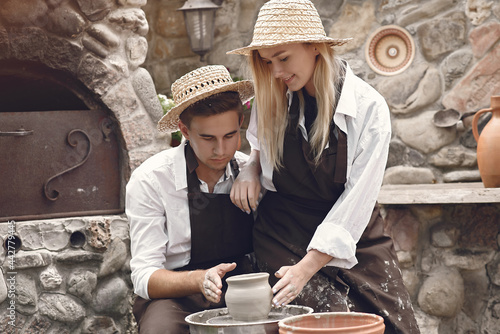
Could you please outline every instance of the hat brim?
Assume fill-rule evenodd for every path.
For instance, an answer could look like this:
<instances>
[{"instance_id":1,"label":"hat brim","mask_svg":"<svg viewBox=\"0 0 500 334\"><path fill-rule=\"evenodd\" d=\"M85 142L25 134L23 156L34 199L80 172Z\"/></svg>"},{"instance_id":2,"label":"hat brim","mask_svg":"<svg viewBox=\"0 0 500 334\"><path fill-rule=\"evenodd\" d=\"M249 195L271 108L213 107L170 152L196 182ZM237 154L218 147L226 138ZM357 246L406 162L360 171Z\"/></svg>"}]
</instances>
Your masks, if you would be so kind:
<instances>
[{"instance_id":1,"label":"hat brim","mask_svg":"<svg viewBox=\"0 0 500 334\"><path fill-rule=\"evenodd\" d=\"M238 92L242 103L243 104L249 101L254 95L254 89L253 82L249 80L241 80L243 81L232 82L209 91L203 92L194 96L187 100L171 108L160 120L157 127L160 132L174 132L178 130L179 116L184 110L196 102L213 95L220 93L232 91Z\"/></svg>"},{"instance_id":2,"label":"hat brim","mask_svg":"<svg viewBox=\"0 0 500 334\"><path fill-rule=\"evenodd\" d=\"M270 48L282 45L294 44L301 43L324 43L328 44L332 47L337 46L341 46L354 39L352 38L344 38L342 39L325 37L320 39L298 39L283 41L278 42L274 41L267 43L253 43L245 47L240 48L236 49L226 52L226 54L236 54L248 56L250 55L251 51L256 50L267 48Z\"/></svg>"}]
</instances>

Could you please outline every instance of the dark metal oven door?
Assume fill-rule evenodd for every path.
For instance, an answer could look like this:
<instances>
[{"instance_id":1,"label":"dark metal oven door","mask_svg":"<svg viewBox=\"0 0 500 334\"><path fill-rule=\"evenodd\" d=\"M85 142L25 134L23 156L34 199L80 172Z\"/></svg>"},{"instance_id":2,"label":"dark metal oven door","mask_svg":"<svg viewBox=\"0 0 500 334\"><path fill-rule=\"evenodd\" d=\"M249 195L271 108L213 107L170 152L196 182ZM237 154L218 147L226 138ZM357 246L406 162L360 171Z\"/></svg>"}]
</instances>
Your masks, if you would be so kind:
<instances>
[{"instance_id":1,"label":"dark metal oven door","mask_svg":"<svg viewBox=\"0 0 500 334\"><path fill-rule=\"evenodd\" d=\"M104 110L70 110L64 111L19 112L0 112L0 221L13 220L26 220L48 218L117 213L124 212L121 197L121 179L120 156L116 123L110 119Z\"/></svg>"}]
</instances>

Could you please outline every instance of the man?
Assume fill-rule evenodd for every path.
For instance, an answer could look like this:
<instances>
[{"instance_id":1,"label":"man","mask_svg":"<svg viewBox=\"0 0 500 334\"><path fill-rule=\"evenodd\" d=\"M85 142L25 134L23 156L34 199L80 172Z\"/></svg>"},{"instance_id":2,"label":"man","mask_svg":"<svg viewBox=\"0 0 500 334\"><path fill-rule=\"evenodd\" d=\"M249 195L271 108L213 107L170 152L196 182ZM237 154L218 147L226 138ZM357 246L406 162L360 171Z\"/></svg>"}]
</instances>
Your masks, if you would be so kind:
<instances>
[{"instance_id":1,"label":"man","mask_svg":"<svg viewBox=\"0 0 500 334\"><path fill-rule=\"evenodd\" d=\"M204 66L185 75L172 84L172 92L175 105L158 123L159 131L174 131L178 128L186 139L185 144L159 153L150 158L134 171L126 188L126 212L130 224L132 281L137 298L134 304L134 313L141 333L189 333L189 328L183 319L188 315L205 309L224 307L222 278L228 273L233 274L251 272L247 254L252 251L251 236L253 217L243 212L231 203L228 195L238 171L238 164L246 161L246 155L237 151L240 141L239 132L242 121L242 105L253 96L253 84L249 81L233 82L225 66Z\"/></svg>"}]
</instances>

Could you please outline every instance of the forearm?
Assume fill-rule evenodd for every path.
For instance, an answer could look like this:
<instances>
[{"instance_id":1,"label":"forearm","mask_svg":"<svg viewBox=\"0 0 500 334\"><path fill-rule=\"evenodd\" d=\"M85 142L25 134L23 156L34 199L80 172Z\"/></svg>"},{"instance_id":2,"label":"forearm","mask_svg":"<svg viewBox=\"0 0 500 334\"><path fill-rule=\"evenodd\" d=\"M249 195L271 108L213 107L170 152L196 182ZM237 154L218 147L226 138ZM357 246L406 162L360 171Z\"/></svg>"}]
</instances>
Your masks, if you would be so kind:
<instances>
[{"instance_id":1,"label":"forearm","mask_svg":"<svg viewBox=\"0 0 500 334\"><path fill-rule=\"evenodd\" d=\"M157 269L150 277L148 283L148 294L151 299L162 298L178 298L202 292L203 286L203 281L205 276L206 270L182 271L177 272L164 269Z\"/></svg>"},{"instance_id":2,"label":"forearm","mask_svg":"<svg viewBox=\"0 0 500 334\"><path fill-rule=\"evenodd\" d=\"M329 262L332 260L332 256L318 251L312 248L297 264L297 265L307 281L317 272L322 268Z\"/></svg>"},{"instance_id":3,"label":"forearm","mask_svg":"<svg viewBox=\"0 0 500 334\"><path fill-rule=\"evenodd\" d=\"M255 176L256 175L260 175L261 171L260 158L260 151L255 149L253 149L250 154L249 158L246 164L245 165L245 169L247 168L251 169Z\"/></svg>"}]
</instances>

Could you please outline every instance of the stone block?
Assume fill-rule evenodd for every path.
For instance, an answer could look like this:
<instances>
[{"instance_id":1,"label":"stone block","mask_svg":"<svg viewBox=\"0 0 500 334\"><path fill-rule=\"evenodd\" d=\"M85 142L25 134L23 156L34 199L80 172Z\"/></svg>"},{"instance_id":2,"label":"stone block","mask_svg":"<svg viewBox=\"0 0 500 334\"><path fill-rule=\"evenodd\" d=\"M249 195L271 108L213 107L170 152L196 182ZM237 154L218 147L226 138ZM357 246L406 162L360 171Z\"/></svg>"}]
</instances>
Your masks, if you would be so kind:
<instances>
[{"instance_id":1,"label":"stone block","mask_svg":"<svg viewBox=\"0 0 500 334\"><path fill-rule=\"evenodd\" d=\"M459 230L456 226L449 224L446 223L434 225L431 229L431 244L436 247L441 248L447 248L455 246L457 242L459 234Z\"/></svg>"},{"instance_id":2,"label":"stone block","mask_svg":"<svg viewBox=\"0 0 500 334\"><path fill-rule=\"evenodd\" d=\"M416 64L415 66L411 67L406 71L396 76L385 78L377 84L377 89L385 98L391 109L395 108L397 106L402 106L406 104L410 96L415 94L418 90L419 84L423 79L429 68L429 65L425 64ZM397 86L397 90L393 88Z\"/></svg>"},{"instance_id":3,"label":"stone block","mask_svg":"<svg viewBox=\"0 0 500 334\"><path fill-rule=\"evenodd\" d=\"M120 79L120 75L113 69L109 67L101 60L92 55L88 54L83 57L78 69L77 74L78 79L99 96L103 95L115 85Z\"/></svg>"},{"instance_id":4,"label":"stone block","mask_svg":"<svg viewBox=\"0 0 500 334\"><path fill-rule=\"evenodd\" d=\"M120 277L114 277L99 283L94 299L93 307L96 312L101 315L105 314L108 315L123 315L127 312L128 306L128 302L127 298L129 294L129 290L125 282Z\"/></svg>"},{"instance_id":5,"label":"stone block","mask_svg":"<svg viewBox=\"0 0 500 334\"><path fill-rule=\"evenodd\" d=\"M472 271L465 270L461 272L465 288L463 312L474 321L480 321L481 316L489 298L490 291L489 290L489 280L486 271L484 268Z\"/></svg>"},{"instance_id":6,"label":"stone block","mask_svg":"<svg viewBox=\"0 0 500 334\"><path fill-rule=\"evenodd\" d=\"M473 167L477 166L477 159L476 152L468 149L462 146L449 146L442 149L435 154L429 157L428 161L435 166L440 167Z\"/></svg>"},{"instance_id":7,"label":"stone block","mask_svg":"<svg viewBox=\"0 0 500 334\"><path fill-rule=\"evenodd\" d=\"M143 10L135 8L129 8L125 9L121 9L113 11L109 16L108 19L110 23L113 23L119 26L123 29L129 30L141 36L145 36L149 29L149 25Z\"/></svg>"},{"instance_id":8,"label":"stone block","mask_svg":"<svg viewBox=\"0 0 500 334\"><path fill-rule=\"evenodd\" d=\"M399 141L393 140L390 144L388 159L386 167L391 167L403 165L417 167L424 165L426 161L426 159L424 155L417 151L408 147Z\"/></svg>"},{"instance_id":9,"label":"stone block","mask_svg":"<svg viewBox=\"0 0 500 334\"><path fill-rule=\"evenodd\" d=\"M459 272L455 268L439 267L432 271L422 284L418 296L418 301L420 308L428 314L439 317L454 317L460 310L464 301L464 287L463 280Z\"/></svg>"},{"instance_id":10,"label":"stone block","mask_svg":"<svg viewBox=\"0 0 500 334\"><path fill-rule=\"evenodd\" d=\"M110 245L106 251L103 255L103 259L98 276L100 278L114 273L120 270L123 266L128 258L127 254L128 252L126 245L122 240L118 239L113 239Z\"/></svg>"},{"instance_id":11,"label":"stone block","mask_svg":"<svg viewBox=\"0 0 500 334\"><path fill-rule=\"evenodd\" d=\"M139 107L138 99L134 91L130 81L123 80L115 85L114 87L110 87L109 91L102 98L103 101L110 109L115 111L114 115L115 115L120 123L120 126L123 126L123 122L128 119ZM122 128L122 132L124 131Z\"/></svg>"},{"instance_id":12,"label":"stone block","mask_svg":"<svg viewBox=\"0 0 500 334\"><path fill-rule=\"evenodd\" d=\"M109 334L120 333L120 332L115 323L113 318L105 316L95 316L90 318L86 318L83 324L82 330L82 334L92 334L96 333L105 334Z\"/></svg>"},{"instance_id":13,"label":"stone block","mask_svg":"<svg viewBox=\"0 0 500 334\"><path fill-rule=\"evenodd\" d=\"M491 9L493 5L494 1L484 0L467 0L466 6L465 8L465 12L467 16L470 20L473 25L479 25L483 23L487 19L488 19L491 14Z\"/></svg>"},{"instance_id":14,"label":"stone block","mask_svg":"<svg viewBox=\"0 0 500 334\"><path fill-rule=\"evenodd\" d=\"M48 30L60 36L63 36L67 38L73 39L83 32L85 28L87 23L83 16L71 6L67 4L61 4L48 13L48 18L49 22L46 26L47 30Z\"/></svg>"},{"instance_id":15,"label":"stone block","mask_svg":"<svg viewBox=\"0 0 500 334\"><path fill-rule=\"evenodd\" d=\"M446 266L466 270L478 270L484 268L493 258L496 253L492 250L477 249L475 250L460 248L456 249L442 249L436 250L436 254Z\"/></svg>"},{"instance_id":16,"label":"stone block","mask_svg":"<svg viewBox=\"0 0 500 334\"><path fill-rule=\"evenodd\" d=\"M48 266L51 262L51 256L48 252L42 251L41 252L35 251L20 251L16 254L16 258L15 266L16 270L21 269L27 269L43 267Z\"/></svg>"},{"instance_id":17,"label":"stone block","mask_svg":"<svg viewBox=\"0 0 500 334\"><path fill-rule=\"evenodd\" d=\"M447 108L453 108L462 112L474 110L490 106L490 99L491 95L500 94L500 44L497 44L494 48L485 55L468 73L450 92L445 95L442 101L443 105Z\"/></svg>"},{"instance_id":18,"label":"stone block","mask_svg":"<svg viewBox=\"0 0 500 334\"><path fill-rule=\"evenodd\" d=\"M132 85L138 97L154 123L157 123L163 115L163 111L156 92L154 88L154 83L149 73L146 69L142 68L138 68L133 74L131 78L132 80Z\"/></svg>"},{"instance_id":19,"label":"stone block","mask_svg":"<svg viewBox=\"0 0 500 334\"><path fill-rule=\"evenodd\" d=\"M442 89L442 80L439 72L436 68L430 67L425 71L423 78L420 80L416 89L402 104L393 104L390 111L396 114L409 114L418 111L436 101L440 98Z\"/></svg>"},{"instance_id":20,"label":"stone block","mask_svg":"<svg viewBox=\"0 0 500 334\"><path fill-rule=\"evenodd\" d=\"M40 314L47 316L50 320L66 323L76 323L81 321L85 318L86 312L85 308L80 304L67 295L45 293L40 296Z\"/></svg>"},{"instance_id":21,"label":"stone block","mask_svg":"<svg viewBox=\"0 0 500 334\"><path fill-rule=\"evenodd\" d=\"M455 127L445 128L439 128L433 125L432 121L435 111L426 111L414 117L394 120L393 125L394 132L405 144L426 154L433 152L452 143L456 139L457 131Z\"/></svg>"},{"instance_id":22,"label":"stone block","mask_svg":"<svg viewBox=\"0 0 500 334\"><path fill-rule=\"evenodd\" d=\"M478 170L465 170L463 171L456 171L450 172L443 174L443 182L447 183L468 182L481 182L481 178L480 174Z\"/></svg>"},{"instance_id":23,"label":"stone block","mask_svg":"<svg viewBox=\"0 0 500 334\"><path fill-rule=\"evenodd\" d=\"M54 290L60 287L60 286L62 282L62 277L56 268L51 266L46 269L41 273L40 274L40 282L42 286L43 289L48 290Z\"/></svg>"},{"instance_id":24,"label":"stone block","mask_svg":"<svg viewBox=\"0 0 500 334\"><path fill-rule=\"evenodd\" d=\"M38 310L38 291L36 286L35 281L31 276L24 274L17 273L16 278L16 311L26 315L30 315L36 313Z\"/></svg>"},{"instance_id":25,"label":"stone block","mask_svg":"<svg viewBox=\"0 0 500 334\"><path fill-rule=\"evenodd\" d=\"M494 284L500 287L500 253L497 253L493 259L487 266L488 276L493 284Z\"/></svg>"},{"instance_id":26,"label":"stone block","mask_svg":"<svg viewBox=\"0 0 500 334\"><path fill-rule=\"evenodd\" d=\"M80 250L69 250L71 251L66 251L58 253L54 255L54 260L58 262L67 263L73 264L73 263L96 262L101 262L103 258L103 254L92 252Z\"/></svg>"},{"instance_id":27,"label":"stone block","mask_svg":"<svg viewBox=\"0 0 500 334\"><path fill-rule=\"evenodd\" d=\"M136 68L142 64L145 61L148 49L148 44L146 38L139 36L132 36L127 39L125 45L125 51L131 68Z\"/></svg>"},{"instance_id":28,"label":"stone block","mask_svg":"<svg viewBox=\"0 0 500 334\"><path fill-rule=\"evenodd\" d=\"M74 272L70 274L68 280L67 284L68 292L73 295L79 298L87 304L90 304L92 300L92 295L97 285L97 276L94 272L81 269L79 269Z\"/></svg>"},{"instance_id":29,"label":"stone block","mask_svg":"<svg viewBox=\"0 0 500 334\"><path fill-rule=\"evenodd\" d=\"M342 12L340 16L329 30L327 35L334 38L345 38L352 37L353 40L342 46L336 48L336 52L339 54L343 54L361 47L365 42L372 29L372 26L376 23L375 6L373 0L362 2L362 5L357 5L348 3L344 4ZM354 25L357 29L351 29Z\"/></svg>"},{"instance_id":30,"label":"stone block","mask_svg":"<svg viewBox=\"0 0 500 334\"><path fill-rule=\"evenodd\" d=\"M124 136L125 143L128 150L148 145L152 143L154 134L157 130L151 120L146 113L139 115L135 115L129 120L122 122L121 126Z\"/></svg>"},{"instance_id":31,"label":"stone block","mask_svg":"<svg viewBox=\"0 0 500 334\"><path fill-rule=\"evenodd\" d=\"M401 166L394 166L396 167L391 167L386 170L383 181L383 184L431 184L435 182L435 177L433 173L430 169L424 168Z\"/></svg>"},{"instance_id":32,"label":"stone block","mask_svg":"<svg viewBox=\"0 0 500 334\"><path fill-rule=\"evenodd\" d=\"M466 49L462 50L458 50L452 53L442 61L441 66L441 72L444 78L445 84L445 88L448 89L454 85L466 72L469 68L471 64L473 57L473 53L469 50Z\"/></svg>"},{"instance_id":33,"label":"stone block","mask_svg":"<svg viewBox=\"0 0 500 334\"><path fill-rule=\"evenodd\" d=\"M94 21L102 20L111 10L112 6L112 2L108 0L77 0L79 6L81 10L86 16L89 20Z\"/></svg>"},{"instance_id":34,"label":"stone block","mask_svg":"<svg viewBox=\"0 0 500 334\"><path fill-rule=\"evenodd\" d=\"M418 40L420 41L421 48L424 55L427 60L432 61L447 53L457 50L465 44L466 20L463 12L455 12L442 17L426 22L420 25L417 29Z\"/></svg>"},{"instance_id":35,"label":"stone block","mask_svg":"<svg viewBox=\"0 0 500 334\"><path fill-rule=\"evenodd\" d=\"M496 333L500 327L500 288L494 286L491 291L490 296L493 296L488 301L488 303L484 311L481 321L481 333Z\"/></svg>"},{"instance_id":36,"label":"stone block","mask_svg":"<svg viewBox=\"0 0 500 334\"><path fill-rule=\"evenodd\" d=\"M485 55L485 54L500 38L500 22L490 22L480 26L471 31L469 35L469 39L474 57L479 58Z\"/></svg>"},{"instance_id":37,"label":"stone block","mask_svg":"<svg viewBox=\"0 0 500 334\"><path fill-rule=\"evenodd\" d=\"M440 14L444 10L449 9L453 4L456 0L442 0L438 1L434 1L428 2L412 7L408 10L402 11L397 20L397 24L404 27L417 22L432 18ZM402 1L397 1L398 4Z\"/></svg>"}]
</instances>

